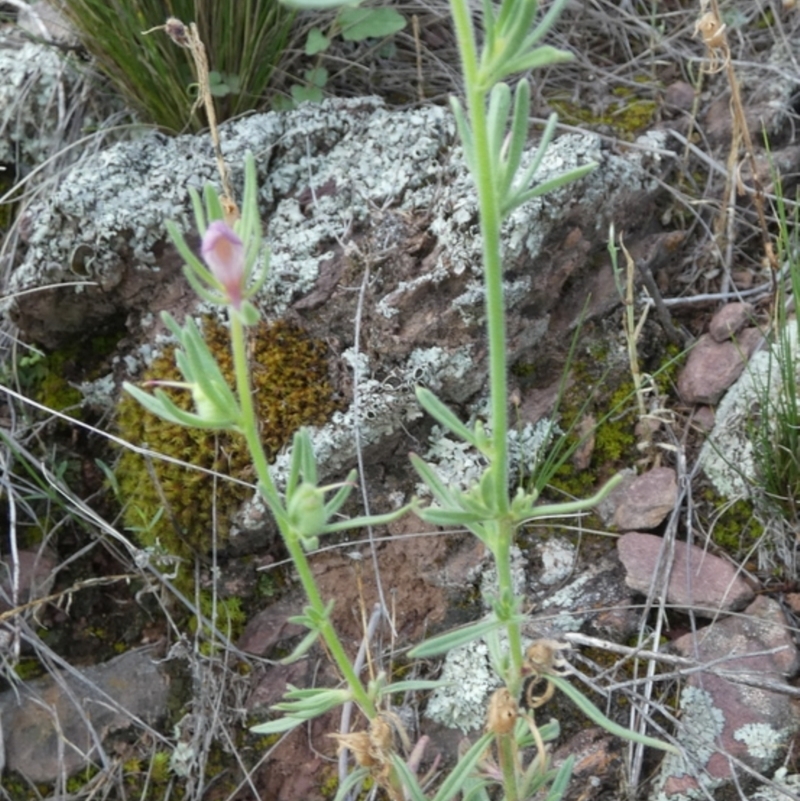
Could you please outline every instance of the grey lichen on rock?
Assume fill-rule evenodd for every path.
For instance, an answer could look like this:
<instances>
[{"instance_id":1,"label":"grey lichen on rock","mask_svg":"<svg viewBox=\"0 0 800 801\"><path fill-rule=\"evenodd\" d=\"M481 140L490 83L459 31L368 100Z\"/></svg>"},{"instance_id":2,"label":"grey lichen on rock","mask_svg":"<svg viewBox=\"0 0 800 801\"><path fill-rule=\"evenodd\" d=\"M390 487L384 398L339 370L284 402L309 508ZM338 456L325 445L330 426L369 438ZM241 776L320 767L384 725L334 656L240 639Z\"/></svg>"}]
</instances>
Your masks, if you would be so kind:
<instances>
[{"instance_id":1,"label":"grey lichen on rock","mask_svg":"<svg viewBox=\"0 0 800 801\"><path fill-rule=\"evenodd\" d=\"M467 405L485 391L487 370L480 238L474 185L466 169L449 112L439 106L404 112L387 108L376 98L334 99L288 112L255 115L222 125L221 140L236 192L241 193L243 161L248 150L256 156L259 206L271 255L269 279L257 301L268 318L294 315L311 334L333 344L331 362L343 378L343 395L352 396L352 377L345 355L353 343L353 326L359 286L365 283L364 362L358 377L359 408L336 413L328 425L314 431L314 444L327 476L351 465L355 450L353 427L358 423L363 446L382 443L422 416L413 393L417 382L432 388L446 403ZM187 188L219 183L214 155L207 137L185 136L170 139L152 131L133 142L118 143L68 173L48 197L27 209L21 262L11 279L5 308L27 338L55 348L111 321L127 320L134 343L116 364L157 348L158 326L148 327L142 321L164 309L180 316L208 312L192 295L180 270L182 261L167 240L163 221L174 219L191 241L194 227ZM616 214L615 202L639 215L659 186L649 170L658 167L658 156L634 149L621 156L603 149L599 136L566 135L554 143L543 162L538 181L593 160L600 166L589 176L518 208L503 225L510 364L543 340L555 309L567 325L581 315L594 251L604 251L607 221ZM573 306L558 300L567 280L583 294ZM275 468L278 478L287 457L280 456ZM57 286L83 280L84 286ZM565 238L572 249L562 254Z\"/></svg>"},{"instance_id":2,"label":"grey lichen on rock","mask_svg":"<svg viewBox=\"0 0 800 801\"><path fill-rule=\"evenodd\" d=\"M681 719L681 744L684 749L684 754L690 758L694 767L686 762L686 757L668 753L662 764L658 781L650 797L654 801L686 801L708 797L707 793L719 786L723 782L708 777L702 789L698 787L690 787L684 792L673 792L668 795L664 793L664 785L669 779L689 774L693 775L705 766L717 750L719 739L725 724L723 712L715 706L713 698L710 693L695 687L687 687L682 690L680 699Z\"/></svg>"},{"instance_id":3,"label":"grey lichen on rock","mask_svg":"<svg viewBox=\"0 0 800 801\"><path fill-rule=\"evenodd\" d=\"M55 48L28 41L10 28L0 30L0 163L23 164L30 168L40 164L59 147L59 108L66 115L65 103L70 91L79 82L80 77L73 63Z\"/></svg>"},{"instance_id":4,"label":"grey lichen on rock","mask_svg":"<svg viewBox=\"0 0 800 801\"><path fill-rule=\"evenodd\" d=\"M490 664L488 646L481 640L452 650L448 653L440 678L444 685L433 693L426 711L426 716L436 722L451 728L458 728L466 734L476 731L485 723L488 698L492 690L500 686L500 681Z\"/></svg>"},{"instance_id":5,"label":"grey lichen on rock","mask_svg":"<svg viewBox=\"0 0 800 801\"><path fill-rule=\"evenodd\" d=\"M759 480L753 436L760 430L755 411L768 415L770 407L779 402L781 391L781 374L780 361L786 355L774 344L771 348L759 351L752 356L740 378L728 391L717 408L714 428L701 452L700 459L706 474L720 494L727 498L751 498L756 502L764 500L759 491ZM791 347L790 358L798 365L797 338L792 330L787 339Z\"/></svg>"}]
</instances>

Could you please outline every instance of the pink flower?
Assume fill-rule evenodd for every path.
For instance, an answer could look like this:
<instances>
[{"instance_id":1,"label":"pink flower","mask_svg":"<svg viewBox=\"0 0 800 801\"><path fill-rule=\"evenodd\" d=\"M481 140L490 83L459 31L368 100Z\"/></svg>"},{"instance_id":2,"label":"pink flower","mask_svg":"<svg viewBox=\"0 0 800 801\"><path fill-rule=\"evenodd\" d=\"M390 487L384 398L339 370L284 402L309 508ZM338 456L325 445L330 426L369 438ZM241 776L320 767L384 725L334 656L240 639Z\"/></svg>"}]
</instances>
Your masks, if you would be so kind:
<instances>
[{"instance_id":1,"label":"pink flower","mask_svg":"<svg viewBox=\"0 0 800 801\"><path fill-rule=\"evenodd\" d=\"M204 260L214 276L221 284L232 306L237 310L241 308L245 277L245 249L242 241L228 225L219 219L209 224L203 237L201 251Z\"/></svg>"}]
</instances>

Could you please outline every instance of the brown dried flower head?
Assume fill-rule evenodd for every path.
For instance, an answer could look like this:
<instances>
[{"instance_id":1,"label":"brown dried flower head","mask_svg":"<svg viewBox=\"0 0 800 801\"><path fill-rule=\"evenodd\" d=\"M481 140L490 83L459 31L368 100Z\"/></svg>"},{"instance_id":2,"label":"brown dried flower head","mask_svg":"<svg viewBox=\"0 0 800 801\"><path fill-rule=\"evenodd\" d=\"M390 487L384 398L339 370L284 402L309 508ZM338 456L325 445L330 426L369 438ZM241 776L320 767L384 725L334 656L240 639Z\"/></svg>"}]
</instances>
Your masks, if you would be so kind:
<instances>
[{"instance_id":1,"label":"brown dried flower head","mask_svg":"<svg viewBox=\"0 0 800 801\"><path fill-rule=\"evenodd\" d=\"M486 731L502 735L509 734L513 731L519 712L517 703L507 688L503 687L495 691L490 698L487 716Z\"/></svg>"},{"instance_id":2,"label":"brown dried flower head","mask_svg":"<svg viewBox=\"0 0 800 801\"><path fill-rule=\"evenodd\" d=\"M169 17L164 26L164 30L174 43L182 47L190 47L190 38L186 27L182 21L174 17Z\"/></svg>"},{"instance_id":3,"label":"brown dried flower head","mask_svg":"<svg viewBox=\"0 0 800 801\"><path fill-rule=\"evenodd\" d=\"M695 35L700 34L708 51L709 63L703 70L709 73L714 73L723 69L730 59L730 51L727 40L726 27L717 14L712 11L708 11L702 15L695 25Z\"/></svg>"}]
</instances>

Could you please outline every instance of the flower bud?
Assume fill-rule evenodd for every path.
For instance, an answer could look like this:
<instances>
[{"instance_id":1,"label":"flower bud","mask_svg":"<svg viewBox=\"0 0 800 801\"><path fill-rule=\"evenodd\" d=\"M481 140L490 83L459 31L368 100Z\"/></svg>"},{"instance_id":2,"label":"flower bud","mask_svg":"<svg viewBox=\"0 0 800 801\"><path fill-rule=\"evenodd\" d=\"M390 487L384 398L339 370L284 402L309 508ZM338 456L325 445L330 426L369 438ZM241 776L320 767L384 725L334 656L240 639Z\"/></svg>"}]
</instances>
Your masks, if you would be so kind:
<instances>
[{"instance_id":1,"label":"flower bud","mask_svg":"<svg viewBox=\"0 0 800 801\"><path fill-rule=\"evenodd\" d=\"M241 308L245 277L245 249L242 241L228 225L219 219L210 223L203 237L201 251L204 260L214 276L221 284L232 306L237 310Z\"/></svg>"},{"instance_id":2,"label":"flower bud","mask_svg":"<svg viewBox=\"0 0 800 801\"><path fill-rule=\"evenodd\" d=\"M208 397L201 387L197 384L191 384L189 387L191 391L196 410L196 414L206 422L222 429L228 428L235 424L235 420L229 409L221 408Z\"/></svg>"},{"instance_id":3,"label":"flower bud","mask_svg":"<svg viewBox=\"0 0 800 801\"><path fill-rule=\"evenodd\" d=\"M325 512L324 491L309 483L302 482L287 500L287 508L289 523L294 531L304 543L307 549L317 547L317 535L321 532L327 522Z\"/></svg>"}]
</instances>

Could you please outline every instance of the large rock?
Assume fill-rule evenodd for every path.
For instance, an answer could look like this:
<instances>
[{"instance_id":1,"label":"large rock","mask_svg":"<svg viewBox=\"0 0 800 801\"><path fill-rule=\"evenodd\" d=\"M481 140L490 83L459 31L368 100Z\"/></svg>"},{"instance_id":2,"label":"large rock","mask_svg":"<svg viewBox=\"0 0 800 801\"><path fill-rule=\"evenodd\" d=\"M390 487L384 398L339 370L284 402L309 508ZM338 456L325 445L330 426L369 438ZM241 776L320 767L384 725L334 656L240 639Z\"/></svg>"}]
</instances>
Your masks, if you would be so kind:
<instances>
[{"instance_id":1,"label":"large rock","mask_svg":"<svg viewBox=\"0 0 800 801\"><path fill-rule=\"evenodd\" d=\"M223 125L222 146L239 192L246 151L256 154L261 209L271 250L271 275L259 302L268 317L289 315L315 335L332 344L344 395L351 393L353 364L358 364L363 445L381 444L420 414L412 388L424 383L449 402L462 404L485 389L487 372L480 242L474 184L467 173L449 112L439 106L409 111L389 110L378 99L330 100L291 112L256 115ZM154 314L166 308L179 316L207 311L186 286L178 256L166 238L164 219L173 219L191 235L188 189L219 180L209 139L191 136L168 139L153 131L133 142L118 144L66 175L44 202L31 206L23 218L24 257L11 279L5 308L26 338L54 348L102 328L126 324L133 344L119 361L117 378L134 376L163 331ZM659 157L646 149L664 146L658 135L621 155L605 149L599 136L571 135L560 138L550 149L538 176L540 181L594 160L599 166L589 176L518 208L505 223L503 233L509 360L564 346L591 293L590 313L601 314L618 301L610 264L601 265L610 221L631 232L628 245L635 248L653 213L658 184L649 171L659 168ZM353 410L341 413L315 440L315 449L334 471L350 463L353 454ZM352 351L354 319L367 264L369 268L358 360Z\"/></svg>"},{"instance_id":2,"label":"large rock","mask_svg":"<svg viewBox=\"0 0 800 801\"><path fill-rule=\"evenodd\" d=\"M109 758L104 752L104 742L109 735L138 723L153 724L166 713L169 684L166 674L155 661L153 649L141 649L128 652L104 664L67 672L26 683L0 694L0 727L4 732L6 769L13 771L36 783L52 782L65 774L69 776L91 762L107 762Z\"/></svg>"},{"instance_id":3,"label":"large rock","mask_svg":"<svg viewBox=\"0 0 800 801\"><path fill-rule=\"evenodd\" d=\"M64 145L65 138L74 127L80 127L80 118L83 108L78 89L83 80L73 55L66 55L55 47L51 47L31 41L10 27L0 27L0 164L19 165L30 168L40 164Z\"/></svg>"},{"instance_id":4,"label":"large rock","mask_svg":"<svg viewBox=\"0 0 800 801\"><path fill-rule=\"evenodd\" d=\"M800 712L781 688L790 689L785 679L795 674L798 666L797 649L780 605L774 600L760 596L739 616L731 616L697 632L684 635L673 644L682 655L712 666L712 671L691 672L681 695L681 723L676 737L685 750L683 756L667 755L652 796L653 801L683 801L705 797L715 790L722 797L723 787L733 787L735 774L741 784L749 779L748 772L736 768L737 761L760 773L768 773L781 763L787 747L800 728ZM738 783L736 797L740 797L741 787Z\"/></svg>"},{"instance_id":5,"label":"large rock","mask_svg":"<svg viewBox=\"0 0 800 801\"><path fill-rule=\"evenodd\" d=\"M787 403L782 384L783 369L782 362L792 359L795 374L800 377L800 360L798 356L798 336L792 322L782 338L786 348L776 344L755 353L749 361L747 369L725 395L716 411L715 424L699 456L704 470L719 493L726 498L751 498L758 504L765 500L758 459L759 444L755 441L765 430L755 415L755 409L772 425L775 418L775 409Z\"/></svg>"},{"instance_id":6,"label":"large rock","mask_svg":"<svg viewBox=\"0 0 800 801\"><path fill-rule=\"evenodd\" d=\"M675 542L672 568L666 586L666 601L671 605L692 610L698 615L705 617L715 617L719 612L740 609L753 599L753 591L739 575L733 565L699 547L682 542ZM649 534L631 532L620 537L617 543L618 553L626 571L626 584L632 589L647 595L658 578L660 567L666 557L664 538Z\"/></svg>"}]
</instances>

